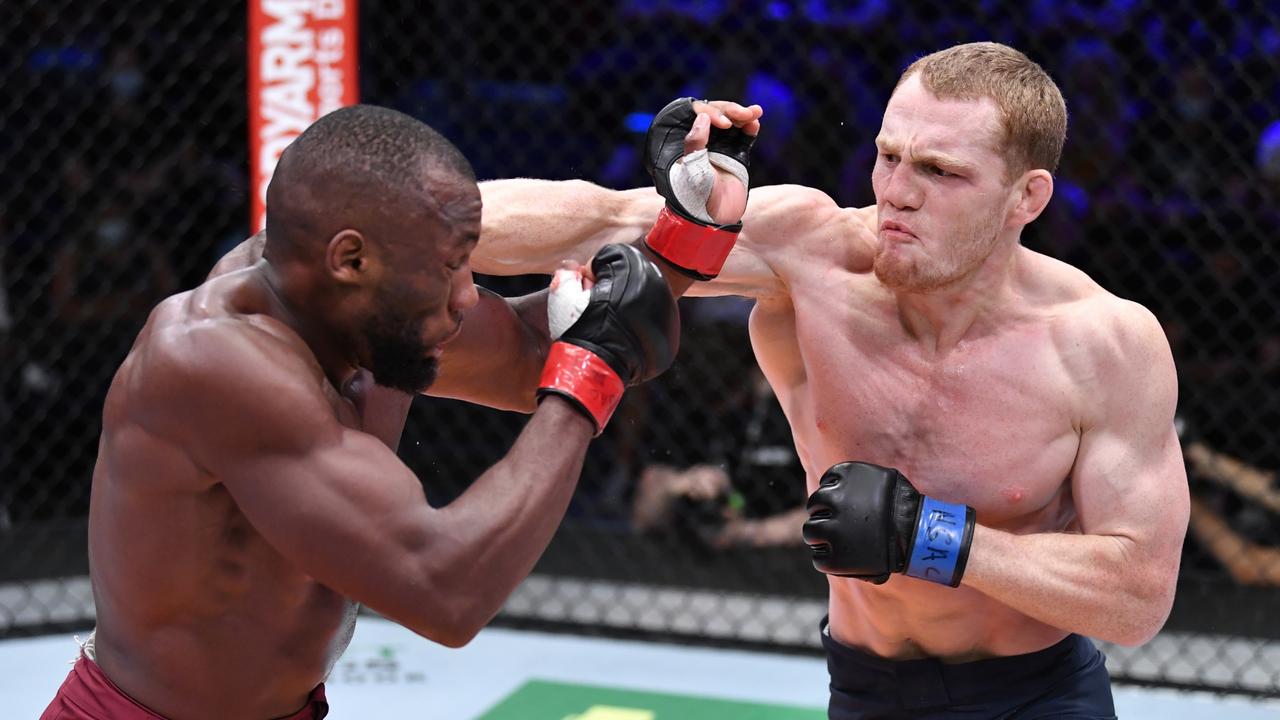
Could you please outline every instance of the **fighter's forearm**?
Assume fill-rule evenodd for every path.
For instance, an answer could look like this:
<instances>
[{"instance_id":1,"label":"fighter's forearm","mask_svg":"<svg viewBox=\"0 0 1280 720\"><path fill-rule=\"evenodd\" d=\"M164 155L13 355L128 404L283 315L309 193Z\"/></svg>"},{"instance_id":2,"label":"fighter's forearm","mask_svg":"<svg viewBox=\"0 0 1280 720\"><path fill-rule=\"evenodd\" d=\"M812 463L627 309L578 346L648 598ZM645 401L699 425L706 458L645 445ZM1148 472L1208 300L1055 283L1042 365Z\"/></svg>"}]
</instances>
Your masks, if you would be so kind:
<instances>
[{"instance_id":1,"label":"fighter's forearm","mask_svg":"<svg viewBox=\"0 0 1280 720\"><path fill-rule=\"evenodd\" d=\"M465 493L441 511L442 522L436 535L448 545L429 555L438 566L427 575L442 583L436 588L424 588L425 592L450 592L452 621L440 624L449 628L450 636L436 639L448 645L463 645L497 614L515 587L529 574L559 525L574 490L594 427L587 417L558 396L545 398L505 458L484 473Z\"/></svg>"},{"instance_id":2,"label":"fighter's forearm","mask_svg":"<svg viewBox=\"0 0 1280 720\"><path fill-rule=\"evenodd\" d=\"M460 336L448 345L441 360L438 380L423 392L434 396L455 398L506 410L533 412L536 406L535 393L550 342L547 327L547 290L509 300L481 288L481 302L467 316Z\"/></svg>"},{"instance_id":3,"label":"fighter's forearm","mask_svg":"<svg viewBox=\"0 0 1280 720\"><path fill-rule=\"evenodd\" d=\"M1177 557L1162 562L1147 557L1132 539L1117 536L1047 533L1019 535L977 526L963 583L1033 618L1062 629L1126 645L1138 645L1150 639L1161 628L1171 609L1178 566Z\"/></svg>"},{"instance_id":4,"label":"fighter's forearm","mask_svg":"<svg viewBox=\"0 0 1280 720\"><path fill-rule=\"evenodd\" d=\"M634 241L652 225L664 201L652 188L614 191L581 180L559 181L513 179L484 182L480 185L484 207L481 237L470 261L477 272L496 275L550 274L566 259L586 264L601 246L611 243L628 243Z\"/></svg>"}]
</instances>

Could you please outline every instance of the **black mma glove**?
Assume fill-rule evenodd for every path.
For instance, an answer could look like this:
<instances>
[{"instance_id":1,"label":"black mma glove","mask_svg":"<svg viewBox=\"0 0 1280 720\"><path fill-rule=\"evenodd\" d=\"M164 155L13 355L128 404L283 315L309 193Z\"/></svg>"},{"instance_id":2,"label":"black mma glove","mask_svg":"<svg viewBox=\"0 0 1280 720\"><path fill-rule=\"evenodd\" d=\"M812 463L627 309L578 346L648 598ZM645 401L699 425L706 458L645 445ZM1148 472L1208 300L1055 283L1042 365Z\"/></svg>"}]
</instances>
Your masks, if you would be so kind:
<instances>
[{"instance_id":1,"label":"black mma glove","mask_svg":"<svg viewBox=\"0 0 1280 720\"><path fill-rule=\"evenodd\" d=\"M680 326L676 303L659 268L632 245L605 245L594 256L591 266L595 280L585 309L552 345L539 382L538 398L553 393L565 397L592 419L599 435L618 404L626 387L653 378L670 366L678 350Z\"/></svg>"},{"instance_id":2,"label":"black mma glove","mask_svg":"<svg viewBox=\"0 0 1280 720\"><path fill-rule=\"evenodd\" d=\"M748 188L749 152L756 138L739 128L720 129L712 125L707 148L684 156L684 139L692 128L696 115L692 98L681 98L670 103L654 117L645 139L645 165L658 191L666 200L666 205L644 240L648 247L682 273L699 280L709 280L718 275L742 227L741 222L723 226L714 222L705 207L714 178L713 165L733 174Z\"/></svg>"},{"instance_id":3,"label":"black mma glove","mask_svg":"<svg viewBox=\"0 0 1280 720\"><path fill-rule=\"evenodd\" d=\"M975 525L975 512L971 507L943 502L920 494L898 470L861 462L843 462L828 469L806 505L810 515L803 527L803 537L810 547L814 566L823 573L855 578L881 584L894 572L954 587L960 584L966 565Z\"/></svg>"}]
</instances>

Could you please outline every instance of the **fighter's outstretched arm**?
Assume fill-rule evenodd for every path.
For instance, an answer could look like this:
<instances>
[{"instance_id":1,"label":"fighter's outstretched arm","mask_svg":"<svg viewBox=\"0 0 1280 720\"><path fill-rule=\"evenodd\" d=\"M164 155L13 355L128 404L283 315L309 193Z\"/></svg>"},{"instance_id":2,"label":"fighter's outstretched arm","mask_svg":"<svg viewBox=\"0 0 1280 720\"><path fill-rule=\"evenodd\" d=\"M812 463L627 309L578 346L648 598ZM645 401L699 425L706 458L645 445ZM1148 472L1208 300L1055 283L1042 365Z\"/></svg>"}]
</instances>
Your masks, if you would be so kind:
<instances>
[{"instance_id":1,"label":"fighter's outstretched arm","mask_svg":"<svg viewBox=\"0 0 1280 720\"><path fill-rule=\"evenodd\" d=\"M611 243L629 243L641 236L652 224L663 204L662 198L650 187L615 191L581 180L554 181L524 178L480 182L483 203L482 228L479 242L472 253L471 262L474 272L491 275L550 274L564 261L575 261L584 264L603 245Z\"/></svg>"},{"instance_id":2,"label":"fighter's outstretched arm","mask_svg":"<svg viewBox=\"0 0 1280 720\"><path fill-rule=\"evenodd\" d=\"M377 437L337 423L333 403L342 401L322 393L323 382L298 341L242 322L224 321L157 335L141 360L135 421L147 432L166 437L184 449L212 480L223 484L252 524L277 551L317 581L449 647L465 644L494 616L549 542L569 501L594 424L557 395L545 398L506 457L487 471L456 501L441 509L429 507L416 476Z\"/></svg>"},{"instance_id":3,"label":"fighter's outstretched arm","mask_svg":"<svg viewBox=\"0 0 1280 720\"><path fill-rule=\"evenodd\" d=\"M480 183L485 208L481 239L471 258L476 272L495 275L550 274L565 260L584 262L603 244L634 241L646 234L663 206L663 199L651 188L614 191L581 180L558 181L515 179ZM840 211L832 200L818 191L799 186L772 186L753 189L743 222L743 229L718 278L705 282L684 281L676 288L678 293L700 296L739 295L755 297L779 293L782 287L772 258L796 244L796 232L817 223L817 217L799 214L817 204L814 198L823 197L829 214Z\"/></svg>"},{"instance_id":4,"label":"fighter's outstretched arm","mask_svg":"<svg viewBox=\"0 0 1280 720\"><path fill-rule=\"evenodd\" d=\"M823 192L799 186L771 186L753 190L741 234L718 277L711 282L682 283L686 294L699 296L738 295L761 298L786 294L785 275L804 275L802 268L811 263L844 262L852 266L869 262L869 244L857 235L867 232L854 211L840 209ZM432 395L456 398L500 408L525 412L532 411L537 378L549 343L546 324L546 291L509 300L483 290L478 305L467 313L460 336L446 346L437 383L425 391ZM556 254L563 252L571 260L603 243L602 238L626 237L608 231L575 244L557 244L555 233L548 229L545 241L557 248L549 254L538 248L533 235L521 235L500 227L497 236L484 235L472 259L487 242L509 241L515 246L510 263L527 262L519 271L553 272L560 264ZM590 207L597 193L604 193L605 204L639 194L639 190L616 193L578 182L518 181L527 191L513 191L510 204L529 212L535 187L546 186L542 194L558 197L560 205ZM807 245L828 257L814 259L803 253L815 254ZM566 222L571 235L576 227L573 222ZM649 216L643 230L653 223L653 216ZM525 255L521 243L531 248ZM669 282L676 273L667 272Z\"/></svg>"},{"instance_id":5,"label":"fighter's outstretched arm","mask_svg":"<svg viewBox=\"0 0 1280 720\"><path fill-rule=\"evenodd\" d=\"M665 269L665 279L676 297L685 292L700 272L714 273L723 257L707 250L726 250L737 234L721 230L741 219L746 202L745 176L714 168L708 149L713 123L736 129L717 139L715 162L738 162L736 151L745 162L761 110L728 103L703 104L682 100L667 106L655 122L655 162L674 162L684 154L701 151L699 162L680 167L685 176L702 177L705 186L687 180L682 189L695 188L706 195L684 195L708 216L667 214L655 224L665 200L651 189L614 192L582 181L558 182L522 179L483 184L485 207L481 242L471 254L472 269L485 274L551 273L567 262L584 265L606 243L631 243L649 231L665 238L656 251L641 243L641 250ZM465 318L461 334L447 346L437 382L425 392L513 410L532 411L538 375L549 344L545 292L509 300L481 291L479 304ZM737 275L742 262L741 257L730 264ZM699 176L690 166L707 173Z\"/></svg>"},{"instance_id":6,"label":"fighter's outstretched arm","mask_svg":"<svg viewBox=\"0 0 1280 720\"><path fill-rule=\"evenodd\" d=\"M664 205L664 198L651 188L614 191L583 181L554 181L515 179L481 183L485 210L480 242L472 256L473 267L480 273L503 275L552 272L564 260L583 262L605 243L637 241L648 234ZM742 219L745 227L717 279L699 284L692 292L699 294L772 294L779 290L777 272L764 257L768 252L781 252L805 218L792 216L780 222L763 222L764 217L783 218L774 201L786 199L786 193L756 191L748 204L745 188L733 174L717 167L704 208L715 223L735 223ZM708 147L713 127L723 130L736 127L752 137L759 129L760 108L718 101L713 103L692 103L696 117L688 134L677 138L666 124L663 147L683 150L685 158ZM693 280L678 272L668 272L668 280L677 297L689 290ZM793 185L790 192L817 192ZM825 199L831 210L837 209L829 197Z\"/></svg>"},{"instance_id":7,"label":"fighter's outstretched arm","mask_svg":"<svg viewBox=\"0 0 1280 720\"><path fill-rule=\"evenodd\" d=\"M1175 369L1167 341L1154 317L1141 307L1125 302L1120 310L1103 320L1108 336L1092 353L1094 379L1086 398L1093 408L1085 423L1071 481L1081 534L1051 533L1016 535L979 526L975 531L964 583L1030 616L1054 626L1126 645L1142 644L1159 631L1171 609L1183 542L1188 526L1189 501L1185 467L1173 424L1177 390Z\"/></svg>"}]
</instances>

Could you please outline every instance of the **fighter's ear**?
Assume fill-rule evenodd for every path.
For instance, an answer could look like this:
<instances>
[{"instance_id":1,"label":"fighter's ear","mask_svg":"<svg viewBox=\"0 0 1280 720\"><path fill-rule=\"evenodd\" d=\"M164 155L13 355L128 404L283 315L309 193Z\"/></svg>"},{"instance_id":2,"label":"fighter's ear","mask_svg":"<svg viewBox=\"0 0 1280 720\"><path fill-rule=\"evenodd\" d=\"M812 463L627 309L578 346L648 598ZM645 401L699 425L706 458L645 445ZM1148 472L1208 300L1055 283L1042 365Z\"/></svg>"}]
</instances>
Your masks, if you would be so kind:
<instances>
[{"instance_id":1,"label":"fighter's ear","mask_svg":"<svg viewBox=\"0 0 1280 720\"><path fill-rule=\"evenodd\" d=\"M360 231L352 229L343 229L333 236L327 245L325 259L326 269L339 283L361 283L371 269L370 245Z\"/></svg>"},{"instance_id":2,"label":"fighter's ear","mask_svg":"<svg viewBox=\"0 0 1280 720\"><path fill-rule=\"evenodd\" d=\"M1047 205L1053 193L1054 184L1052 174L1043 169L1028 170L1013 186L1018 195L1008 218L1009 225L1025 226L1037 218Z\"/></svg>"}]
</instances>

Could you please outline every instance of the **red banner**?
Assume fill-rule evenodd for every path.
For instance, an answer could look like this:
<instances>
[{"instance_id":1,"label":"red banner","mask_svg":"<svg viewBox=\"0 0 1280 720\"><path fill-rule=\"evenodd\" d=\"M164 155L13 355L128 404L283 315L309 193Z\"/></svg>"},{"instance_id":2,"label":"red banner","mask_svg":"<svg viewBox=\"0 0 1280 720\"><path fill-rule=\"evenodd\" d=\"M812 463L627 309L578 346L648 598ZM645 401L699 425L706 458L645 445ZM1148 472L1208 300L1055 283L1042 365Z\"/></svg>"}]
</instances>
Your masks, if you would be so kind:
<instances>
[{"instance_id":1,"label":"red banner","mask_svg":"<svg viewBox=\"0 0 1280 720\"><path fill-rule=\"evenodd\" d=\"M266 190L281 152L299 134L316 119L340 107L358 102L356 0L249 0L249 109L252 233L264 228Z\"/></svg>"}]
</instances>

